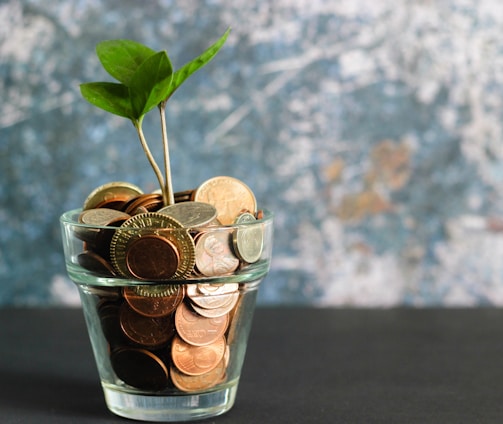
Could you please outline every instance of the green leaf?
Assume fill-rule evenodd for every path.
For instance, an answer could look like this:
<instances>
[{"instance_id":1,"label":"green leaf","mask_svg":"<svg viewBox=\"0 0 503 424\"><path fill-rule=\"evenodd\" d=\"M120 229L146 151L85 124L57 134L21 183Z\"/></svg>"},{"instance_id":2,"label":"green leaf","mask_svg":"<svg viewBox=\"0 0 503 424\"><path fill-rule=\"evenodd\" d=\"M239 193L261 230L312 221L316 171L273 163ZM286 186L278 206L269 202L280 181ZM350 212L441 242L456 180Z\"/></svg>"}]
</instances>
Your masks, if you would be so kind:
<instances>
[{"instance_id":1,"label":"green leaf","mask_svg":"<svg viewBox=\"0 0 503 424\"><path fill-rule=\"evenodd\" d=\"M107 82L93 82L89 83L85 83L80 85L81 92L84 98L92 104L111 113L131 119L133 119L128 87L122 84Z\"/></svg>"},{"instance_id":2,"label":"green leaf","mask_svg":"<svg viewBox=\"0 0 503 424\"><path fill-rule=\"evenodd\" d=\"M211 61L221 48L225 42L231 30L229 27L221 37L221 38L200 55L186 64L174 73L173 77L166 100L170 97L179 86L191 75Z\"/></svg>"},{"instance_id":3,"label":"green leaf","mask_svg":"<svg viewBox=\"0 0 503 424\"><path fill-rule=\"evenodd\" d=\"M158 105L167 97L173 75L173 69L166 51L161 51L150 57L141 64L131 78L129 86L129 90L133 112L133 116L138 119L152 109Z\"/></svg>"},{"instance_id":4,"label":"green leaf","mask_svg":"<svg viewBox=\"0 0 503 424\"><path fill-rule=\"evenodd\" d=\"M138 68L142 63L157 52L138 42L124 39L108 40L100 42L96 47L96 53L105 70L114 78L125 85L129 85L130 80Z\"/></svg>"}]
</instances>

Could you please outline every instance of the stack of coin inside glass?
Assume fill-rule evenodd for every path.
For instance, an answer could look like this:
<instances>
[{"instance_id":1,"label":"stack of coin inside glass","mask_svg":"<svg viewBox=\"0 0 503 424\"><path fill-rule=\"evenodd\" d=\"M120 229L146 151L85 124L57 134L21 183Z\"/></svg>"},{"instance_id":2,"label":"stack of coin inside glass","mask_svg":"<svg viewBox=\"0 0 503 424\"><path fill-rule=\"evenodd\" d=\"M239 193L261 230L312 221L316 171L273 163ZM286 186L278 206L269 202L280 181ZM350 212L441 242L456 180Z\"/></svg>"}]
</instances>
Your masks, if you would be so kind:
<instances>
[{"instance_id":1,"label":"stack of coin inside glass","mask_svg":"<svg viewBox=\"0 0 503 424\"><path fill-rule=\"evenodd\" d=\"M219 279L244 269L260 259L263 247L263 231L260 225L245 226L261 218L253 193L243 182L230 177L214 177L196 189L176 194L174 204L165 207L159 194L144 194L135 186L124 183L109 183L94 190L86 200L78 221L86 226L79 229L78 236L84 243L83 251L78 257L79 264L96 275L139 281L137 285L126 284L122 287L99 291L97 310L103 332L109 347L111 365L117 377L127 384L138 389L158 391L171 387L186 392L206 390L225 381L230 360L230 346L238 323L242 300L239 284L231 282L221 283Z\"/></svg>"}]
</instances>

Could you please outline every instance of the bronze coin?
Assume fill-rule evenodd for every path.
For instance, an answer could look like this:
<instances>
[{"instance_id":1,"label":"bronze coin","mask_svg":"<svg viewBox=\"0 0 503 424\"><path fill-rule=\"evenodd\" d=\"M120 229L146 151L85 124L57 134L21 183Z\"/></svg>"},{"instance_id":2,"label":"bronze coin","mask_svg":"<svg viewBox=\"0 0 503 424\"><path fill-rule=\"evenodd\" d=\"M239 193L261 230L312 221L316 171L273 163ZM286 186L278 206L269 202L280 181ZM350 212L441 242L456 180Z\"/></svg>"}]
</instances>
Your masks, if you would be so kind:
<instances>
[{"instance_id":1,"label":"bronze coin","mask_svg":"<svg viewBox=\"0 0 503 424\"><path fill-rule=\"evenodd\" d=\"M140 237L133 241L129 244L126 253L126 265L130 274L139 279L156 281L157 280L169 280L176 272L179 265L179 255L176 247L169 239L153 234Z\"/></svg>"},{"instance_id":2,"label":"bronze coin","mask_svg":"<svg viewBox=\"0 0 503 424\"><path fill-rule=\"evenodd\" d=\"M224 225L230 225L243 209L255 213L256 209L256 200L254 195L250 188L243 182L233 177L221 176L217 176L206 181L197 188L193 195L193 200L212 204L218 210L218 220Z\"/></svg>"},{"instance_id":3,"label":"bronze coin","mask_svg":"<svg viewBox=\"0 0 503 424\"><path fill-rule=\"evenodd\" d=\"M219 276L232 273L239 267L239 260L232 251L230 245L230 233L226 230L220 230L218 231L212 231L201 234L197 239L195 250L195 262L198 270L205 276Z\"/></svg>"},{"instance_id":4,"label":"bronze coin","mask_svg":"<svg viewBox=\"0 0 503 424\"><path fill-rule=\"evenodd\" d=\"M218 317L207 318L200 315L191 310L185 303L181 303L178 307L175 313L175 326L179 336L186 342L194 346L202 346L212 344L224 335L229 323L229 316L224 314Z\"/></svg>"},{"instance_id":5,"label":"bronze coin","mask_svg":"<svg viewBox=\"0 0 503 424\"><path fill-rule=\"evenodd\" d=\"M171 380L178 389L185 392L196 392L206 390L213 387L218 384L222 383L224 381L226 373L226 362L224 357L217 366L212 370L206 373L196 376L186 375L173 366L170 369Z\"/></svg>"},{"instance_id":6,"label":"bronze coin","mask_svg":"<svg viewBox=\"0 0 503 424\"><path fill-rule=\"evenodd\" d=\"M138 314L125 302L120 309L120 325L125 335L133 342L144 347L153 348L157 348L167 344L174 334L174 329L173 320L166 318L153 318Z\"/></svg>"},{"instance_id":7,"label":"bronze coin","mask_svg":"<svg viewBox=\"0 0 503 424\"><path fill-rule=\"evenodd\" d=\"M130 199L143 193L141 189L134 185L126 182L111 182L98 187L90 193L84 202L83 210L92 209L94 208L114 205L114 207Z\"/></svg>"},{"instance_id":8,"label":"bronze coin","mask_svg":"<svg viewBox=\"0 0 503 424\"><path fill-rule=\"evenodd\" d=\"M169 372L163 361L156 354L144 349L127 347L123 347L112 352L111 359L112 367L117 377L127 384L138 389L149 390L162 390L169 384Z\"/></svg>"},{"instance_id":9,"label":"bronze coin","mask_svg":"<svg viewBox=\"0 0 503 424\"><path fill-rule=\"evenodd\" d=\"M101 326L104 337L112 348L123 345L125 338L120 325L119 315L120 305L115 302L107 301L99 306L98 312L100 319Z\"/></svg>"},{"instance_id":10,"label":"bronze coin","mask_svg":"<svg viewBox=\"0 0 503 424\"><path fill-rule=\"evenodd\" d=\"M96 253L89 250L86 250L79 254L77 258L79 265L94 273L106 276L115 276L116 274L114 269L110 263Z\"/></svg>"},{"instance_id":11,"label":"bronze coin","mask_svg":"<svg viewBox=\"0 0 503 424\"><path fill-rule=\"evenodd\" d=\"M182 301L184 296L184 289L183 285L158 285L154 286L146 286L124 287L123 291L123 295L129 305L138 313L150 317L162 317L170 315Z\"/></svg>"},{"instance_id":12,"label":"bronze coin","mask_svg":"<svg viewBox=\"0 0 503 424\"><path fill-rule=\"evenodd\" d=\"M199 375L207 373L216 368L224 356L226 348L225 338L223 336L213 343L209 345L201 346L193 346L182 340L179 336L175 335L171 347L171 354L174 365L183 373L189 375Z\"/></svg>"},{"instance_id":13,"label":"bronze coin","mask_svg":"<svg viewBox=\"0 0 503 424\"><path fill-rule=\"evenodd\" d=\"M155 193L150 193L148 194L143 194L138 196L132 200L126 205L124 205L125 209L124 208L125 213L132 215L135 210L139 208L144 208L148 211L152 211L156 210L162 206L162 195Z\"/></svg>"}]
</instances>

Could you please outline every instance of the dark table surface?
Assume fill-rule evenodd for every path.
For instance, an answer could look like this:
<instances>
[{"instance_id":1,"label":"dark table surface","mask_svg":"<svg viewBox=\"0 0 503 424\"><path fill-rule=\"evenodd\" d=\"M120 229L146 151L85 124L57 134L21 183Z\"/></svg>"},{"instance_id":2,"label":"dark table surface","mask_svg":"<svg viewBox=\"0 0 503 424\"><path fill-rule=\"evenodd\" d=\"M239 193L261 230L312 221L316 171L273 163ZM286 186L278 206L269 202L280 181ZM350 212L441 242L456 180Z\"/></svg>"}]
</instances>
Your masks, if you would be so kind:
<instances>
[{"instance_id":1,"label":"dark table surface","mask_svg":"<svg viewBox=\"0 0 503 424\"><path fill-rule=\"evenodd\" d=\"M351 309L257 308L235 407L226 414L200 423L473 423L503 423L503 309L401 309L379 310ZM112 415L105 406L81 310L77 309L0 309L0 424L115 423L135 422Z\"/></svg>"}]
</instances>

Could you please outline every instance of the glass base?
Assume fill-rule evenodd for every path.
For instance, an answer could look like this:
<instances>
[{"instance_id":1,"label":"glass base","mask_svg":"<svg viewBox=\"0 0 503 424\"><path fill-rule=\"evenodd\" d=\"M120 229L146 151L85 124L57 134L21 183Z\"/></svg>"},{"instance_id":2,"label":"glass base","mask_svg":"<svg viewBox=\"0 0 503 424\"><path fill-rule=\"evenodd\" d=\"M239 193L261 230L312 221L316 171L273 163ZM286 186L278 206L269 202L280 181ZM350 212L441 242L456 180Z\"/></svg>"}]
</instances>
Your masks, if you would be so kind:
<instances>
[{"instance_id":1,"label":"glass base","mask_svg":"<svg viewBox=\"0 0 503 424\"><path fill-rule=\"evenodd\" d=\"M238 386L237 382L233 385L223 389L211 392L199 394L191 394L170 396L142 395L121 391L106 385L103 385L104 394L107 405L110 411L122 417L138 420L160 422L187 421L212 417L222 414L231 409L234 403Z\"/></svg>"}]
</instances>

